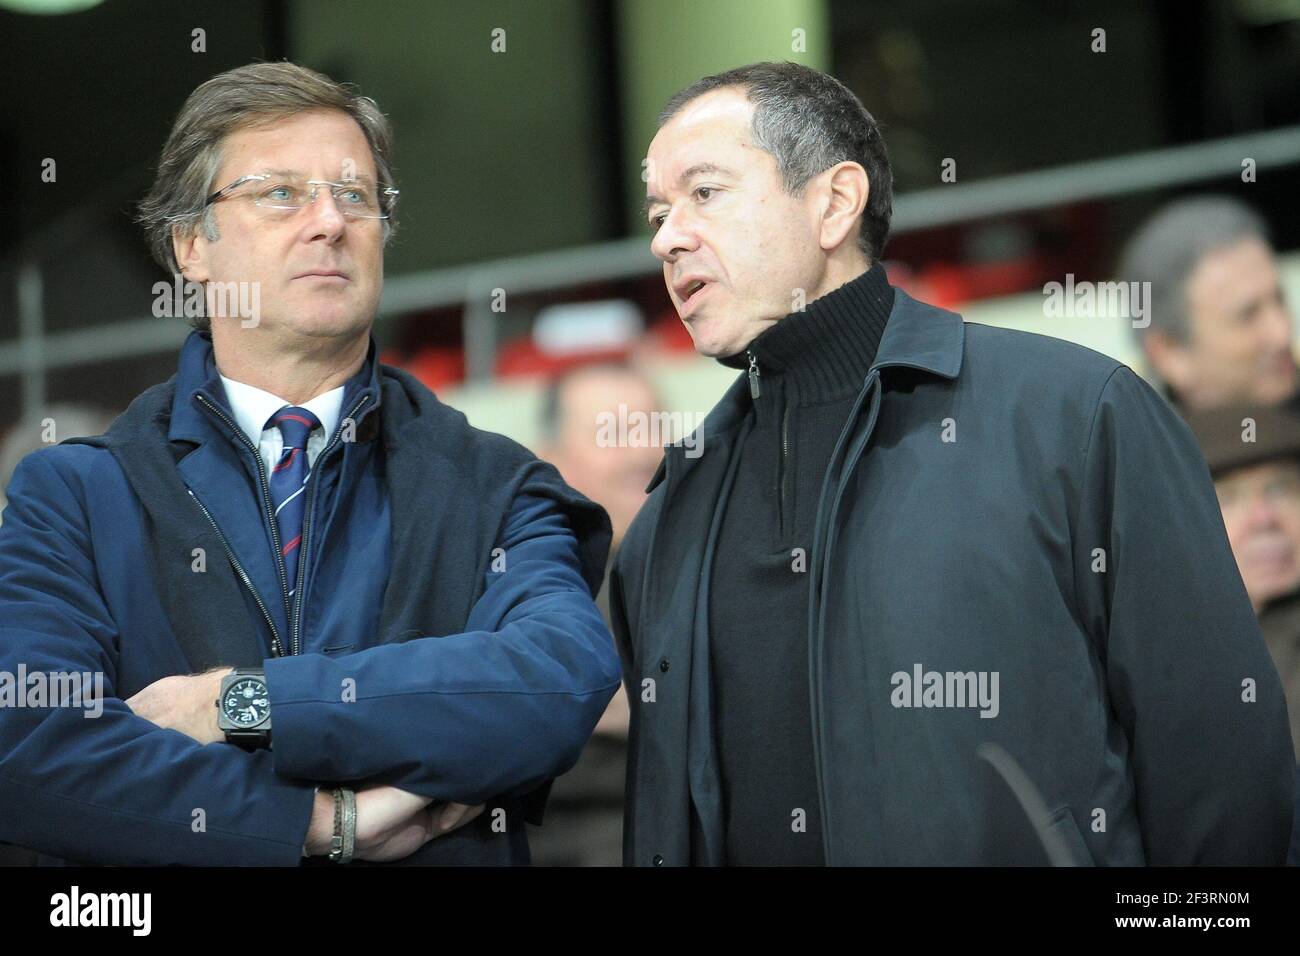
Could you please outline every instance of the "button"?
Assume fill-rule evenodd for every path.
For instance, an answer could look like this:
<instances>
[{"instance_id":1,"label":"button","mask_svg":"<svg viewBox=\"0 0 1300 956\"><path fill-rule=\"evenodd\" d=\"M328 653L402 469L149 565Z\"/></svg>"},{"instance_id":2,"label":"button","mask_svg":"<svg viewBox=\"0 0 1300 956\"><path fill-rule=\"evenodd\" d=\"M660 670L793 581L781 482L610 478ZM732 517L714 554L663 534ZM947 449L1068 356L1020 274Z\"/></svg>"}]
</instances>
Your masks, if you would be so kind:
<instances>
[{"instance_id":1,"label":"button","mask_svg":"<svg viewBox=\"0 0 1300 956\"><path fill-rule=\"evenodd\" d=\"M664 859L660 854L656 854L653 859L653 864L656 866L660 866L664 863Z\"/></svg>"},{"instance_id":2,"label":"button","mask_svg":"<svg viewBox=\"0 0 1300 956\"><path fill-rule=\"evenodd\" d=\"M669 669L670 665L668 659L662 659L659 663L659 667L661 671L666 673Z\"/></svg>"}]
</instances>

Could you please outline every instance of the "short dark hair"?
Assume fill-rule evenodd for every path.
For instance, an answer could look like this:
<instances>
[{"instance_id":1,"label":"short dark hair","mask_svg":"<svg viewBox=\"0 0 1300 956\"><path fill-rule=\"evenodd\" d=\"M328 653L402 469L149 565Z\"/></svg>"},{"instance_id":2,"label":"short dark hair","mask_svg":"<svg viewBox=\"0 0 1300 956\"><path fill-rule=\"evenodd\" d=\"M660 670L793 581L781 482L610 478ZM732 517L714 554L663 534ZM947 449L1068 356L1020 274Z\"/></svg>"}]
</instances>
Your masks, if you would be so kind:
<instances>
[{"instance_id":1,"label":"short dark hair","mask_svg":"<svg viewBox=\"0 0 1300 956\"><path fill-rule=\"evenodd\" d=\"M871 261L879 259L887 241L892 213L892 170L879 126L855 94L835 78L806 66L788 61L756 63L704 77L672 96L658 117L657 128L661 128L689 102L713 90L732 86L741 87L754 105L752 131L756 144L775 157L787 192L797 196L814 176L843 161L854 161L865 169L869 183L869 195L860 226L859 246Z\"/></svg>"}]
</instances>

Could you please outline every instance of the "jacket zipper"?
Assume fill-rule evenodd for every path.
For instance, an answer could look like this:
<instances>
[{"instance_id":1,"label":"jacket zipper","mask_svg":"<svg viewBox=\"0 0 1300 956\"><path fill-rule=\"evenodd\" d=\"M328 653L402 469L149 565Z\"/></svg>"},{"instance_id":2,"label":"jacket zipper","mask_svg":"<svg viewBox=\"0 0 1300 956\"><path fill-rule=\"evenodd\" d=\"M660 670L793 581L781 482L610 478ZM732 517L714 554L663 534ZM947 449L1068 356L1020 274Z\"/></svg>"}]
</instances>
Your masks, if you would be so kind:
<instances>
[{"instance_id":1,"label":"jacket zipper","mask_svg":"<svg viewBox=\"0 0 1300 956\"><path fill-rule=\"evenodd\" d=\"M198 393L197 397L202 404L225 423L238 440L252 453L258 472L264 506L264 512L269 522L276 559L278 574L282 589L282 599L287 619L291 612L289 592L273 505L270 495L268 482L260 453L241 429L223 411L208 400L202 393Z\"/></svg>"},{"instance_id":2,"label":"jacket zipper","mask_svg":"<svg viewBox=\"0 0 1300 956\"><path fill-rule=\"evenodd\" d=\"M779 534L783 537L785 533L785 518L787 510L787 469L788 445L789 403L785 402L782 414L781 437L781 455L778 467L777 499L778 503L778 524ZM748 376L751 398L756 401L761 396L761 374L756 355L750 350L745 350L749 359Z\"/></svg>"},{"instance_id":3,"label":"jacket zipper","mask_svg":"<svg viewBox=\"0 0 1300 956\"><path fill-rule=\"evenodd\" d=\"M199 507L208 520L221 543L232 565L251 594L260 609L271 631L274 656L283 657L283 649L274 622L260 596L244 569L240 564L228 544L224 535L208 510L197 497L192 490L187 489L191 497Z\"/></svg>"},{"instance_id":4,"label":"jacket zipper","mask_svg":"<svg viewBox=\"0 0 1300 956\"><path fill-rule=\"evenodd\" d=\"M781 454L779 466L779 481L778 494L780 535L784 539L786 532L786 522L788 499L787 493L788 477L787 469L788 449L788 428L790 412L790 403L786 399L782 417L781 440ZM783 389L783 395L787 389Z\"/></svg>"},{"instance_id":5,"label":"jacket zipper","mask_svg":"<svg viewBox=\"0 0 1300 956\"><path fill-rule=\"evenodd\" d=\"M301 549L292 608L291 627L291 653L295 655L300 652L300 626L304 594L304 584L315 492L317 481L318 467L313 466L308 482L307 497L305 504ZM342 430L338 428L328 444L317 457L316 466L322 465L339 440ZM370 398L364 394L344 420L355 420L356 413Z\"/></svg>"}]
</instances>

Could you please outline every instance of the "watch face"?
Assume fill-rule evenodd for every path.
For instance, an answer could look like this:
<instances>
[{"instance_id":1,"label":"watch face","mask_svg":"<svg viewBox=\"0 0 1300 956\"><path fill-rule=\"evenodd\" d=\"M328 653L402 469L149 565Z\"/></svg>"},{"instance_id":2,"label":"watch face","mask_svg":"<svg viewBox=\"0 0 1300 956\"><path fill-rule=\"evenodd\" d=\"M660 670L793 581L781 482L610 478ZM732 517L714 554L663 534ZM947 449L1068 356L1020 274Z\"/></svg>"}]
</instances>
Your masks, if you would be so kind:
<instances>
[{"instance_id":1,"label":"watch face","mask_svg":"<svg viewBox=\"0 0 1300 956\"><path fill-rule=\"evenodd\" d=\"M227 720L238 728L250 728L255 727L266 721L270 716L269 701L266 684L262 679L254 677L242 677L230 683L222 697L222 710Z\"/></svg>"}]
</instances>

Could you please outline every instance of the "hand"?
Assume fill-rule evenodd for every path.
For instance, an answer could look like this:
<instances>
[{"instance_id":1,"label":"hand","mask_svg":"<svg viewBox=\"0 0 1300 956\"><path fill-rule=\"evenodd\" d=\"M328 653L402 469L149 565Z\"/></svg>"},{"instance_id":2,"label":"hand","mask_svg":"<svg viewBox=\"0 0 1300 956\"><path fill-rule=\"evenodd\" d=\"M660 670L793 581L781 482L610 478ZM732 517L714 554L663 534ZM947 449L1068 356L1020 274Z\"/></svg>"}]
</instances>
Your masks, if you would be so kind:
<instances>
[{"instance_id":1,"label":"hand","mask_svg":"<svg viewBox=\"0 0 1300 956\"><path fill-rule=\"evenodd\" d=\"M593 731L594 735L602 735L618 740L627 740L629 733L630 709L625 687L621 684L612 698Z\"/></svg>"},{"instance_id":2,"label":"hand","mask_svg":"<svg viewBox=\"0 0 1300 956\"><path fill-rule=\"evenodd\" d=\"M373 837L363 846L359 835L355 858L383 862L405 858L428 842L463 826L475 819L484 811L484 804L472 807L456 803L440 803L431 805L389 830Z\"/></svg>"},{"instance_id":3,"label":"hand","mask_svg":"<svg viewBox=\"0 0 1300 956\"><path fill-rule=\"evenodd\" d=\"M224 742L226 736L218 727L218 710L216 704L219 697L222 678L233 672L233 668L222 667L199 674L171 676L152 683L124 702L133 713L161 727L177 730L186 734L202 744Z\"/></svg>"},{"instance_id":4,"label":"hand","mask_svg":"<svg viewBox=\"0 0 1300 956\"><path fill-rule=\"evenodd\" d=\"M483 812L484 805L472 807L455 803L433 804L431 798L419 796L393 787L379 785L357 791L357 831L354 858L380 862L402 859L433 839L469 823ZM333 826L333 796L328 788L323 787L317 796L305 849L311 855L323 855L329 852Z\"/></svg>"}]
</instances>

